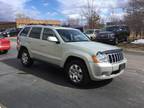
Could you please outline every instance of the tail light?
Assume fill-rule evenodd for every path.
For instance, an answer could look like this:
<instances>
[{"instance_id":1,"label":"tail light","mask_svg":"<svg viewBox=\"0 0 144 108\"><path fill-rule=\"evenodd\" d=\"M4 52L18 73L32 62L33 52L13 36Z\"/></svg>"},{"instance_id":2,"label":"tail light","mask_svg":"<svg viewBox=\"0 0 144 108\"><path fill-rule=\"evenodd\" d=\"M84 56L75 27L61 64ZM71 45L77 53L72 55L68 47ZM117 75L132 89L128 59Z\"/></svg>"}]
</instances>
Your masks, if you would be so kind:
<instances>
[{"instance_id":1,"label":"tail light","mask_svg":"<svg viewBox=\"0 0 144 108\"><path fill-rule=\"evenodd\" d=\"M19 38L17 35L17 44L19 44L20 43Z\"/></svg>"},{"instance_id":2,"label":"tail light","mask_svg":"<svg viewBox=\"0 0 144 108\"><path fill-rule=\"evenodd\" d=\"M17 50L20 46L20 41L18 35L17 38Z\"/></svg>"}]
</instances>

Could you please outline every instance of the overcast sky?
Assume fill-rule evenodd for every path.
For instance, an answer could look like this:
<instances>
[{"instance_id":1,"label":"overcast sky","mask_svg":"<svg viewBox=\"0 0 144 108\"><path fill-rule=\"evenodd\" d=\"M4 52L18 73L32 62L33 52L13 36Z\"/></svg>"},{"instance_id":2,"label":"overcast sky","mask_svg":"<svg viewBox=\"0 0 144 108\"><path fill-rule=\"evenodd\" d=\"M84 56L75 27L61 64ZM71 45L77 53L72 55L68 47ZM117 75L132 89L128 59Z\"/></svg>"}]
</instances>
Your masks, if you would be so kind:
<instances>
[{"instance_id":1,"label":"overcast sky","mask_svg":"<svg viewBox=\"0 0 144 108\"><path fill-rule=\"evenodd\" d=\"M38 19L53 19L64 20L70 17L71 18L80 18L81 8L87 3L86 1L88 0L0 0L0 21L10 21L15 20L16 14L21 13L31 18ZM112 11L114 12L113 14L121 19L124 14L122 7L124 7L127 2L127 0L94 0L96 8L99 10L99 13L102 18L106 19L110 16Z\"/></svg>"}]
</instances>

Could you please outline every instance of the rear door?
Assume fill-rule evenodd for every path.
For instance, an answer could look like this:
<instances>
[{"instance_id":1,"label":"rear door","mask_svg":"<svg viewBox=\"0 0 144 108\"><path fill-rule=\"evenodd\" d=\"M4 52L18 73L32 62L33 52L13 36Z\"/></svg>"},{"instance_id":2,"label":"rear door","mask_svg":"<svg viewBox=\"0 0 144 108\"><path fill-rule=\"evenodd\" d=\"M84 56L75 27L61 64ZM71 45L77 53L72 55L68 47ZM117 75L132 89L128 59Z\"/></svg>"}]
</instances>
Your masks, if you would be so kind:
<instances>
[{"instance_id":1,"label":"rear door","mask_svg":"<svg viewBox=\"0 0 144 108\"><path fill-rule=\"evenodd\" d=\"M40 44L41 42L40 36L41 38L42 28L40 27L32 27L31 31L29 35L29 39L27 40L29 44L29 47L34 58L38 58L41 57L41 53L42 55L41 50Z\"/></svg>"},{"instance_id":2,"label":"rear door","mask_svg":"<svg viewBox=\"0 0 144 108\"><path fill-rule=\"evenodd\" d=\"M21 31L20 32L18 35L17 40L17 48L20 48L21 45L26 46L28 46L29 45L28 40L28 35L30 31L31 27L26 27Z\"/></svg>"}]
</instances>

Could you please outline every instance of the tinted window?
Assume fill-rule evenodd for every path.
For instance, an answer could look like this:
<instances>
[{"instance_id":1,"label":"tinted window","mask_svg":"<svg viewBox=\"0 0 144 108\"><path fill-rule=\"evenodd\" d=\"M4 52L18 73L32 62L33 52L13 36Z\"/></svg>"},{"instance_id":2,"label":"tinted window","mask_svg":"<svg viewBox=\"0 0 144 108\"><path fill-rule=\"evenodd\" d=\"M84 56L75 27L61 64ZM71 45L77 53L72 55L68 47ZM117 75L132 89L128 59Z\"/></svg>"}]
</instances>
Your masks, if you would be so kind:
<instances>
[{"instance_id":1,"label":"tinted window","mask_svg":"<svg viewBox=\"0 0 144 108\"><path fill-rule=\"evenodd\" d=\"M55 36L55 34L51 29L47 28L45 28L43 32L43 36L42 39L44 40L48 40L46 39L50 36Z\"/></svg>"},{"instance_id":2,"label":"tinted window","mask_svg":"<svg viewBox=\"0 0 144 108\"><path fill-rule=\"evenodd\" d=\"M30 29L30 27L25 27L27 28L24 28L22 32L21 31L20 36L27 36L28 33Z\"/></svg>"},{"instance_id":3,"label":"tinted window","mask_svg":"<svg viewBox=\"0 0 144 108\"><path fill-rule=\"evenodd\" d=\"M106 30L109 31L115 31L119 30L119 27L117 26L114 26L110 27L106 27Z\"/></svg>"},{"instance_id":4,"label":"tinted window","mask_svg":"<svg viewBox=\"0 0 144 108\"><path fill-rule=\"evenodd\" d=\"M33 27L30 33L29 37L33 38L40 39L41 32L42 28L38 27Z\"/></svg>"},{"instance_id":5,"label":"tinted window","mask_svg":"<svg viewBox=\"0 0 144 108\"><path fill-rule=\"evenodd\" d=\"M93 34L94 32L94 30L88 30L84 33L89 34Z\"/></svg>"},{"instance_id":6,"label":"tinted window","mask_svg":"<svg viewBox=\"0 0 144 108\"><path fill-rule=\"evenodd\" d=\"M120 30L121 29L124 31L129 31L128 27L124 26L121 26Z\"/></svg>"}]
</instances>

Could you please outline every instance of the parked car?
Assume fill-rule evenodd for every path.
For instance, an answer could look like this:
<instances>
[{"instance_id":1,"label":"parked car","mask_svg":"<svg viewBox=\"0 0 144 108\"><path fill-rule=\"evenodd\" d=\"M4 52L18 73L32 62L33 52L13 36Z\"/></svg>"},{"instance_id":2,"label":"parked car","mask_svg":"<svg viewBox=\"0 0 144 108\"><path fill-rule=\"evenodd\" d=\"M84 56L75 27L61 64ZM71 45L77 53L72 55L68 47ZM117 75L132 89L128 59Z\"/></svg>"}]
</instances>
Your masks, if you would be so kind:
<instances>
[{"instance_id":1,"label":"parked car","mask_svg":"<svg viewBox=\"0 0 144 108\"><path fill-rule=\"evenodd\" d=\"M85 33L91 40L95 40L98 33L99 33L99 29L87 29L85 32Z\"/></svg>"},{"instance_id":2,"label":"parked car","mask_svg":"<svg viewBox=\"0 0 144 108\"><path fill-rule=\"evenodd\" d=\"M110 79L118 76L124 72L126 64L126 58L124 57L122 49L117 47L104 44L98 42L94 42L92 41L85 35L79 30L71 28L57 27L46 26L38 25L31 25L24 27L18 35L17 39L18 57L20 60L23 66L28 67L29 67L33 64L34 60L44 61L53 64L62 68L64 68L65 72L66 72L67 76L72 84L79 86L87 84L92 80L101 80Z\"/></svg>"},{"instance_id":3,"label":"parked car","mask_svg":"<svg viewBox=\"0 0 144 108\"><path fill-rule=\"evenodd\" d=\"M8 52L10 48L10 40L6 38L2 35L0 35L0 53L3 53L4 54Z\"/></svg>"},{"instance_id":4,"label":"parked car","mask_svg":"<svg viewBox=\"0 0 144 108\"><path fill-rule=\"evenodd\" d=\"M22 29L20 28L15 29L17 28L12 28L10 29L6 29L6 30L2 32L2 36L3 35L6 37L16 37L20 31Z\"/></svg>"},{"instance_id":5,"label":"parked car","mask_svg":"<svg viewBox=\"0 0 144 108\"><path fill-rule=\"evenodd\" d=\"M6 31L4 30L6 29L0 29L0 34L2 34L2 32Z\"/></svg>"},{"instance_id":6,"label":"parked car","mask_svg":"<svg viewBox=\"0 0 144 108\"><path fill-rule=\"evenodd\" d=\"M116 45L121 42L127 41L128 39L129 34L130 36L130 32L127 26L110 26L108 27L107 27L101 30L98 34L96 38L96 40L100 42L109 43L115 45Z\"/></svg>"}]
</instances>

